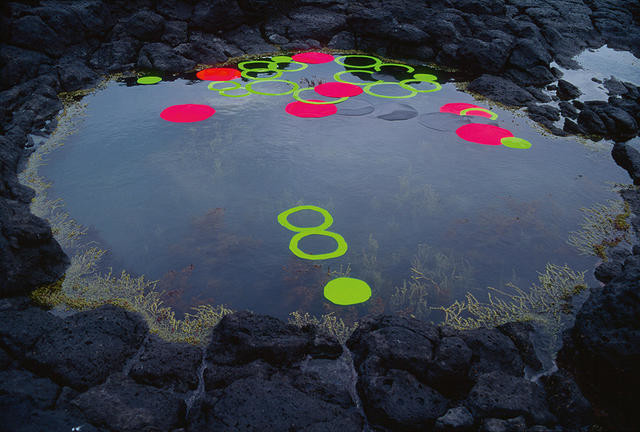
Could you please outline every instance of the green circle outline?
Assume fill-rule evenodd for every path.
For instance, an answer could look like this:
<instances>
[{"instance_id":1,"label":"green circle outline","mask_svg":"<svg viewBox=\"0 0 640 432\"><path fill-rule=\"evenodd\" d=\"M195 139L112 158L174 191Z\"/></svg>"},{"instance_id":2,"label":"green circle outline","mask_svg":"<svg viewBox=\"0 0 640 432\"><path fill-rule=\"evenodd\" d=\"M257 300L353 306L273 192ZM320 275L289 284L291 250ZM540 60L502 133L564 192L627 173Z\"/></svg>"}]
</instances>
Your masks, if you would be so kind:
<instances>
[{"instance_id":1,"label":"green circle outline","mask_svg":"<svg viewBox=\"0 0 640 432\"><path fill-rule=\"evenodd\" d=\"M380 64L383 64L381 60L375 57L366 55L346 55L335 58L334 61L341 66L348 67L369 68L374 67ZM374 63L370 65L350 65L340 61L350 57L373 59Z\"/></svg>"},{"instance_id":2,"label":"green circle outline","mask_svg":"<svg viewBox=\"0 0 640 432\"><path fill-rule=\"evenodd\" d=\"M301 65L301 66L295 69L284 69L286 70L277 69L283 72L294 72L301 71L307 68L309 65L305 63L295 61L291 60L293 61L285 62L279 62L278 64L284 63L293 64L293 63Z\"/></svg>"},{"instance_id":3,"label":"green circle outline","mask_svg":"<svg viewBox=\"0 0 640 432\"><path fill-rule=\"evenodd\" d=\"M341 78L341 75L345 73L367 73L371 75L372 75L376 72L373 71L363 70L347 70L343 71L340 71L334 74L333 79L339 82L360 86L365 86L368 84L366 83L355 83L346 81ZM379 80L375 82L380 82Z\"/></svg>"},{"instance_id":4,"label":"green circle outline","mask_svg":"<svg viewBox=\"0 0 640 432\"><path fill-rule=\"evenodd\" d=\"M239 88L242 87L241 84L235 81L212 81L208 84L207 88L212 91L220 92L228 90L234 90ZM214 87L213 86L213 85L219 83L226 83L235 84L235 87L227 87L219 89Z\"/></svg>"},{"instance_id":5,"label":"green circle outline","mask_svg":"<svg viewBox=\"0 0 640 432\"><path fill-rule=\"evenodd\" d=\"M251 93L247 91L247 93L243 94L235 95L225 93L228 91L236 90L241 88L247 90L243 87L242 86L231 89L224 89L219 91L219 94L226 97L236 98L249 96Z\"/></svg>"},{"instance_id":6,"label":"green circle outline","mask_svg":"<svg viewBox=\"0 0 640 432\"><path fill-rule=\"evenodd\" d=\"M373 92L370 88L376 85L398 85L398 82L379 81L374 83L369 84L364 87L363 91L368 94L375 97L385 98L392 99L403 99L413 97L417 95L418 91L412 88L410 89L400 86L400 87L412 92L411 94L402 96L390 96L378 94Z\"/></svg>"},{"instance_id":7,"label":"green circle outline","mask_svg":"<svg viewBox=\"0 0 640 432\"><path fill-rule=\"evenodd\" d=\"M306 88L299 88L293 92L293 97L298 101L304 103L312 104L317 105L324 105L335 104L346 101L349 97L347 96L339 98L334 101L326 101L316 102L304 99L299 96L303 91L311 90L315 89L312 87L308 87Z\"/></svg>"},{"instance_id":8,"label":"green circle outline","mask_svg":"<svg viewBox=\"0 0 640 432\"><path fill-rule=\"evenodd\" d=\"M253 71L259 69L266 69L273 70L273 71L277 70L277 63L272 61L266 60L250 60L248 61L244 61L237 64L237 66L240 70L245 71ZM252 63L264 63L268 64L268 68L249 68L245 67L246 64L250 64Z\"/></svg>"},{"instance_id":9,"label":"green circle outline","mask_svg":"<svg viewBox=\"0 0 640 432\"><path fill-rule=\"evenodd\" d=\"M273 96L281 96L290 94L296 91L300 86L296 83L291 81L278 79L262 80L263 79L250 82L245 85L245 89L251 93L260 95ZM282 93L272 93L262 92L256 91L252 89L252 85L259 83L264 83L267 82L282 82L287 83L292 85L293 87L292 89L286 92Z\"/></svg>"},{"instance_id":10,"label":"green circle outline","mask_svg":"<svg viewBox=\"0 0 640 432\"><path fill-rule=\"evenodd\" d=\"M429 81L412 78L413 79L409 79L403 80L397 83L401 86L401 87L407 90L413 90L419 93L426 93L438 91L442 89L442 88L441 84L435 81ZM408 82L427 82L435 85L437 87L432 89L426 90L419 90L414 88L408 84L405 84Z\"/></svg>"},{"instance_id":11,"label":"green circle outline","mask_svg":"<svg viewBox=\"0 0 640 432\"><path fill-rule=\"evenodd\" d=\"M314 229L309 229L304 231L298 232L292 237L289 246L289 248L293 254L302 259L317 260L322 260L339 257L345 254L348 250L348 246L345 240L341 235L331 231ZM298 243L305 237L310 235L319 235L333 238L337 243L337 248L332 252L321 254L309 254L304 252L298 247Z\"/></svg>"},{"instance_id":12,"label":"green circle outline","mask_svg":"<svg viewBox=\"0 0 640 432\"><path fill-rule=\"evenodd\" d=\"M263 80L276 79L281 77L284 71L275 69L259 68L261 69L245 70L241 71L241 77L247 79L256 81ZM263 78L249 76L248 74L252 72L256 73L276 72L276 75Z\"/></svg>"},{"instance_id":13,"label":"green circle outline","mask_svg":"<svg viewBox=\"0 0 640 432\"><path fill-rule=\"evenodd\" d=\"M293 207L278 214L277 219L278 223L288 230L295 232L303 232L306 230L324 230L333 224L333 218L327 210L317 206L311 205L301 205L299 206ZM324 219L322 224L310 227L298 227L290 223L287 218L290 215L302 210L310 210L318 212L323 215Z\"/></svg>"},{"instance_id":14,"label":"green circle outline","mask_svg":"<svg viewBox=\"0 0 640 432\"><path fill-rule=\"evenodd\" d=\"M467 108L460 111L459 115L467 115L467 112L474 111L478 111L485 112L491 114L490 120L494 120L498 119L498 114L495 113L489 110L484 108L478 107L477 108L471 107L472 108Z\"/></svg>"},{"instance_id":15,"label":"green circle outline","mask_svg":"<svg viewBox=\"0 0 640 432\"><path fill-rule=\"evenodd\" d=\"M516 137L502 137L500 141L502 145L509 148L520 149L528 149L532 146L530 142L522 138ZM505 144L503 140L507 140L507 142L515 140L517 142L523 142L528 144L529 145L525 147L521 146L515 146L512 144Z\"/></svg>"},{"instance_id":16,"label":"green circle outline","mask_svg":"<svg viewBox=\"0 0 640 432\"><path fill-rule=\"evenodd\" d=\"M411 73L415 72L415 68L411 66L402 64L394 63L380 63L374 67L374 71L381 72L380 68L384 67L385 66L391 66L402 67L406 69L407 73Z\"/></svg>"}]
</instances>

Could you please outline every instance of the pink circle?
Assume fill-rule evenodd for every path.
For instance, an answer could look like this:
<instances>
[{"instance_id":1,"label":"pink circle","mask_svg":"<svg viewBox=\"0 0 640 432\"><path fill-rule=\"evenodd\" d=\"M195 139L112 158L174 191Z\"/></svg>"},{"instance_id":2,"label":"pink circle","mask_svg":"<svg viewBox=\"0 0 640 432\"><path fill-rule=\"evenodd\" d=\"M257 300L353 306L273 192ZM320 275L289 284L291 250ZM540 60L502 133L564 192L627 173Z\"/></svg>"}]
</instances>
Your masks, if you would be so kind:
<instances>
[{"instance_id":1,"label":"pink circle","mask_svg":"<svg viewBox=\"0 0 640 432\"><path fill-rule=\"evenodd\" d=\"M292 56L292 59L299 62L311 64L317 64L326 63L330 62L334 60L333 56L328 54L317 52L309 52L297 54Z\"/></svg>"},{"instance_id":2,"label":"pink circle","mask_svg":"<svg viewBox=\"0 0 640 432\"><path fill-rule=\"evenodd\" d=\"M347 83L335 82L328 82L315 86L314 90L319 94L326 97L332 97L336 98L357 96L363 92L362 88L356 85L351 84Z\"/></svg>"},{"instance_id":3,"label":"pink circle","mask_svg":"<svg viewBox=\"0 0 640 432\"><path fill-rule=\"evenodd\" d=\"M501 145L501 139L507 137L513 137L513 134L507 130L494 125L486 124L471 123L460 127L456 130L456 134L461 138L467 141L487 145Z\"/></svg>"},{"instance_id":4,"label":"pink circle","mask_svg":"<svg viewBox=\"0 0 640 432\"><path fill-rule=\"evenodd\" d=\"M444 112L457 114L459 115L462 110L472 108L482 108L478 106L473 104L467 103L449 103L444 105L440 108L440 112Z\"/></svg>"},{"instance_id":5,"label":"pink circle","mask_svg":"<svg viewBox=\"0 0 640 432\"><path fill-rule=\"evenodd\" d=\"M285 109L287 113L298 117L309 118L317 118L329 116L335 114L337 111L335 104L326 104L322 105L316 104L312 104L301 102L292 102L287 105ZM309 100L313 102L323 102L318 100Z\"/></svg>"},{"instance_id":6,"label":"pink circle","mask_svg":"<svg viewBox=\"0 0 640 432\"><path fill-rule=\"evenodd\" d=\"M207 105L189 104L185 104L181 105L174 105L165 109L160 113L160 117L167 121L174 122L196 122L205 120L210 117L215 113L215 109Z\"/></svg>"},{"instance_id":7,"label":"pink circle","mask_svg":"<svg viewBox=\"0 0 640 432\"><path fill-rule=\"evenodd\" d=\"M226 81L241 77L241 73L239 70L232 68L209 68L200 71L196 73L197 77L202 80L219 81Z\"/></svg>"}]
</instances>

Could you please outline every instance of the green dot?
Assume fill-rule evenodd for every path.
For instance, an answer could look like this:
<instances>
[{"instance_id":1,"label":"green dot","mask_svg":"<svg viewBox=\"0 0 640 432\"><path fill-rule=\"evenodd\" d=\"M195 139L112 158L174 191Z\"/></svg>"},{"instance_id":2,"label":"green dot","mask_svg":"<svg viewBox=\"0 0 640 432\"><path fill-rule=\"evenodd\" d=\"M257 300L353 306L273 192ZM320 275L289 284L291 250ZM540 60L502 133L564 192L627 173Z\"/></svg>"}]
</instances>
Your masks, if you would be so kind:
<instances>
[{"instance_id":1,"label":"green dot","mask_svg":"<svg viewBox=\"0 0 640 432\"><path fill-rule=\"evenodd\" d=\"M163 80L161 79L163 78L156 76L143 76L145 77L140 77L137 81L138 84L145 84L147 85L151 84L155 84Z\"/></svg>"},{"instance_id":2,"label":"green dot","mask_svg":"<svg viewBox=\"0 0 640 432\"><path fill-rule=\"evenodd\" d=\"M510 148L523 149L527 149L531 147L531 143L521 138L515 137L505 137L501 139L502 146L503 145Z\"/></svg>"},{"instance_id":3,"label":"green dot","mask_svg":"<svg viewBox=\"0 0 640 432\"><path fill-rule=\"evenodd\" d=\"M324 296L330 301L335 304L342 305L350 305L362 303L368 300L371 296L372 292L370 287L365 281L358 279L346 277L339 277L327 283L327 284L324 288Z\"/></svg>"},{"instance_id":4,"label":"green dot","mask_svg":"<svg viewBox=\"0 0 640 432\"><path fill-rule=\"evenodd\" d=\"M277 63L284 62L291 62L294 60L289 56L273 56L271 60Z\"/></svg>"},{"instance_id":5,"label":"green dot","mask_svg":"<svg viewBox=\"0 0 640 432\"><path fill-rule=\"evenodd\" d=\"M415 74L414 77L414 79L422 81L433 81L437 80L437 77L435 75L429 74Z\"/></svg>"}]
</instances>

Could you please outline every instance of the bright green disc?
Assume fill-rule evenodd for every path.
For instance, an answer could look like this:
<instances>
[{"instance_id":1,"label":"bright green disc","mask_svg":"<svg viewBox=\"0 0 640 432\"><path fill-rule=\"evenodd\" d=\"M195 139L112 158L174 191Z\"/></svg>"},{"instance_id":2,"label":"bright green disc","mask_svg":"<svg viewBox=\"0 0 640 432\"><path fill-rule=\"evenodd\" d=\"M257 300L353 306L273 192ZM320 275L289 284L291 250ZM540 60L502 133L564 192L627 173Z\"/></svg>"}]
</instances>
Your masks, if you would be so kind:
<instances>
[{"instance_id":1,"label":"bright green disc","mask_svg":"<svg viewBox=\"0 0 640 432\"><path fill-rule=\"evenodd\" d=\"M358 279L346 277L339 277L327 283L327 284L324 288L324 296L330 301L335 304L342 305L350 305L362 303L366 301L371 297L372 293L371 289L365 281Z\"/></svg>"},{"instance_id":2,"label":"bright green disc","mask_svg":"<svg viewBox=\"0 0 640 432\"><path fill-rule=\"evenodd\" d=\"M433 81L437 81L437 77L435 75L429 74L415 74L414 77L415 80L430 82Z\"/></svg>"},{"instance_id":3,"label":"bright green disc","mask_svg":"<svg viewBox=\"0 0 640 432\"><path fill-rule=\"evenodd\" d=\"M143 76L145 77L140 77L137 81L138 84L144 84L146 85L155 84L163 80L161 79L163 78L156 76Z\"/></svg>"},{"instance_id":4,"label":"bright green disc","mask_svg":"<svg viewBox=\"0 0 640 432\"><path fill-rule=\"evenodd\" d=\"M291 62L294 60L289 56L275 56L271 58L271 60L277 63L286 63Z\"/></svg>"},{"instance_id":5,"label":"bright green disc","mask_svg":"<svg viewBox=\"0 0 640 432\"><path fill-rule=\"evenodd\" d=\"M501 139L502 146L503 145L510 148L523 149L527 149L531 147L531 143L521 138L515 137L505 137Z\"/></svg>"}]
</instances>

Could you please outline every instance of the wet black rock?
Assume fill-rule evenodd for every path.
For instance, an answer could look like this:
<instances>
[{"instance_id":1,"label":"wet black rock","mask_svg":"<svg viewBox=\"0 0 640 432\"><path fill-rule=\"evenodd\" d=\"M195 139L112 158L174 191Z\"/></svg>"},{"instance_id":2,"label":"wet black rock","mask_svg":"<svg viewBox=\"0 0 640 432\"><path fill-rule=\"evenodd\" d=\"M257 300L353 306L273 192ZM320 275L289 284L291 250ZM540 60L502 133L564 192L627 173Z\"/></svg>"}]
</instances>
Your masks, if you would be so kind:
<instances>
[{"instance_id":1,"label":"wet black rock","mask_svg":"<svg viewBox=\"0 0 640 432\"><path fill-rule=\"evenodd\" d=\"M546 391L548 404L552 412L558 419L562 425L573 430L592 424L593 419L592 408L588 401L585 399L577 385L565 371L558 371L550 375L543 375L540 379Z\"/></svg>"},{"instance_id":2,"label":"wet black rock","mask_svg":"<svg viewBox=\"0 0 640 432\"><path fill-rule=\"evenodd\" d=\"M141 41L158 41L163 33L165 26L165 21L163 17L153 12L147 10L143 10L134 14L125 21L124 26L129 35Z\"/></svg>"},{"instance_id":3,"label":"wet black rock","mask_svg":"<svg viewBox=\"0 0 640 432\"><path fill-rule=\"evenodd\" d=\"M342 31L333 36L327 45L329 48L338 49L350 50L355 49L355 39L353 34L347 31Z\"/></svg>"},{"instance_id":4,"label":"wet black rock","mask_svg":"<svg viewBox=\"0 0 640 432\"><path fill-rule=\"evenodd\" d=\"M533 343L533 337L536 330L530 322L510 322L497 327L498 330L510 338L516 347L525 365L535 371L541 370L543 366L536 353Z\"/></svg>"},{"instance_id":5,"label":"wet black rock","mask_svg":"<svg viewBox=\"0 0 640 432\"><path fill-rule=\"evenodd\" d=\"M78 313L64 320L56 326L48 329L46 336L42 337L25 355L32 367L40 373L49 376L57 382L79 390L85 389L103 382L109 374L122 369L126 361L136 353L146 334L148 328L140 316L117 307L107 305L92 311Z\"/></svg>"},{"instance_id":6,"label":"wet black rock","mask_svg":"<svg viewBox=\"0 0 640 432\"><path fill-rule=\"evenodd\" d=\"M195 28L213 33L219 30L226 30L234 28L243 23L244 19L244 15L236 0L205 0L197 3L194 7L192 16L189 24Z\"/></svg>"},{"instance_id":7,"label":"wet black rock","mask_svg":"<svg viewBox=\"0 0 640 432\"><path fill-rule=\"evenodd\" d=\"M517 42L512 51L509 60L510 65L523 70L528 70L539 65L546 66L551 62L552 57L547 50L544 44L540 43L540 41L529 39L522 39Z\"/></svg>"},{"instance_id":8,"label":"wet black rock","mask_svg":"<svg viewBox=\"0 0 640 432\"><path fill-rule=\"evenodd\" d=\"M6 371L0 371L0 405L8 405L9 401L13 403L24 400L38 409L49 409L53 407L56 401L60 388L55 383L48 379L38 377L27 371L21 370L8 370Z\"/></svg>"},{"instance_id":9,"label":"wet black rock","mask_svg":"<svg viewBox=\"0 0 640 432\"><path fill-rule=\"evenodd\" d=\"M202 362L203 352L201 348L189 344L165 342L156 336L150 336L146 341L143 347L143 351L131 368L130 375L136 382L161 388L170 389L179 392L185 392L189 390L195 390L198 384L198 372Z\"/></svg>"},{"instance_id":10,"label":"wet black rock","mask_svg":"<svg viewBox=\"0 0 640 432\"><path fill-rule=\"evenodd\" d=\"M506 374L500 370L479 375L477 384L472 389L467 400L468 406L475 416L490 417L504 417L524 416L528 422L535 424L544 424L553 422L554 418L547 408L545 397L545 391L537 384L526 379Z\"/></svg>"},{"instance_id":11,"label":"wet black rock","mask_svg":"<svg viewBox=\"0 0 640 432\"><path fill-rule=\"evenodd\" d=\"M447 411L445 415L437 419L435 425L435 431L443 431L460 432L471 431L474 423L473 415L464 407L460 407L452 408Z\"/></svg>"},{"instance_id":12,"label":"wet black rock","mask_svg":"<svg viewBox=\"0 0 640 432\"><path fill-rule=\"evenodd\" d=\"M86 65L83 61L76 60L64 63L57 66L57 71L60 84L63 90L69 92L81 89L92 87L95 83L98 77L96 73Z\"/></svg>"},{"instance_id":13,"label":"wet black rock","mask_svg":"<svg viewBox=\"0 0 640 432\"><path fill-rule=\"evenodd\" d=\"M574 107L574 105L569 102L565 101L561 101L558 105L560 110L560 112L563 117L567 117L571 119L577 119L578 114L578 110Z\"/></svg>"},{"instance_id":14,"label":"wet black rock","mask_svg":"<svg viewBox=\"0 0 640 432\"><path fill-rule=\"evenodd\" d=\"M468 90L482 95L510 106L523 106L534 100L534 97L528 92L509 80L501 77L485 74L471 82L468 87Z\"/></svg>"},{"instance_id":15,"label":"wet black rock","mask_svg":"<svg viewBox=\"0 0 640 432\"><path fill-rule=\"evenodd\" d=\"M553 123L560 120L560 112L558 108L549 105L527 104L527 110L528 116L533 120L540 123L550 129L553 127Z\"/></svg>"},{"instance_id":16,"label":"wet black rock","mask_svg":"<svg viewBox=\"0 0 640 432\"><path fill-rule=\"evenodd\" d=\"M277 51L276 47L266 42L258 29L251 28L248 26L244 25L226 35L225 34L226 39L234 44L247 54L253 54L268 53Z\"/></svg>"},{"instance_id":17,"label":"wet black rock","mask_svg":"<svg viewBox=\"0 0 640 432\"><path fill-rule=\"evenodd\" d=\"M331 39L331 36L338 33L346 28L346 16L332 11L316 7L309 6L299 8L290 14L291 22L288 27L286 35L289 39L306 39L311 38L326 43Z\"/></svg>"},{"instance_id":18,"label":"wet black rock","mask_svg":"<svg viewBox=\"0 0 640 432\"><path fill-rule=\"evenodd\" d=\"M625 141L635 136L638 132L638 124L633 115L621 108L603 101L586 101L583 108L578 117L578 123L587 133L596 135L607 136L612 138L617 141Z\"/></svg>"},{"instance_id":19,"label":"wet black rock","mask_svg":"<svg viewBox=\"0 0 640 432\"><path fill-rule=\"evenodd\" d=\"M0 45L0 89L5 89L17 84L25 81L36 76L40 67L52 64L53 60L45 54L38 52L8 45Z\"/></svg>"},{"instance_id":20,"label":"wet black rock","mask_svg":"<svg viewBox=\"0 0 640 432\"><path fill-rule=\"evenodd\" d=\"M238 312L224 317L214 330L211 342L207 348L207 359L217 364L240 365L261 359L275 366L287 365L302 359L307 355L329 358L337 358L343 351L337 341L317 334L315 329L311 327L306 327L302 329L272 317L244 312Z\"/></svg>"},{"instance_id":21,"label":"wet black rock","mask_svg":"<svg viewBox=\"0 0 640 432\"><path fill-rule=\"evenodd\" d=\"M600 282L607 283L611 281L621 273L623 267L622 262L609 260L598 265L594 271L594 275Z\"/></svg>"},{"instance_id":22,"label":"wet black rock","mask_svg":"<svg viewBox=\"0 0 640 432\"><path fill-rule=\"evenodd\" d=\"M516 347L510 338L496 330L482 328L463 332L460 332L460 336L472 351L471 365L469 371L469 375L471 379L476 380L483 374L497 370L499 370L507 374L519 377L523 376L524 372L524 365Z\"/></svg>"},{"instance_id":23,"label":"wet black rock","mask_svg":"<svg viewBox=\"0 0 640 432\"><path fill-rule=\"evenodd\" d=\"M137 67L144 69L152 69L164 72L180 72L194 68L197 63L184 57L179 54L170 47L162 43L151 43L144 46L140 51L137 63Z\"/></svg>"},{"instance_id":24,"label":"wet black rock","mask_svg":"<svg viewBox=\"0 0 640 432\"><path fill-rule=\"evenodd\" d=\"M62 324L62 320L39 308L31 306L23 307L9 304L4 310L0 310L0 346L15 358L23 358L28 351L31 351L37 341L46 333L58 327Z\"/></svg>"},{"instance_id":25,"label":"wet black rock","mask_svg":"<svg viewBox=\"0 0 640 432\"><path fill-rule=\"evenodd\" d=\"M613 158L619 166L625 169L633 180L635 184L640 184L640 151L636 149L629 143L615 143L611 153Z\"/></svg>"},{"instance_id":26,"label":"wet black rock","mask_svg":"<svg viewBox=\"0 0 640 432\"><path fill-rule=\"evenodd\" d=\"M526 420L521 416L510 418L511 419L488 418L483 421L481 426L479 430L481 432L522 432L526 430Z\"/></svg>"},{"instance_id":27,"label":"wet black rock","mask_svg":"<svg viewBox=\"0 0 640 432\"><path fill-rule=\"evenodd\" d=\"M55 57L61 56L65 48L63 42L50 27L46 25L40 17L31 15L27 15L14 21L11 27L11 38L10 42L14 45L25 48L30 50L42 52L48 55Z\"/></svg>"},{"instance_id":28,"label":"wet black rock","mask_svg":"<svg viewBox=\"0 0 640 432\"><path fill-rule=\"evenodd\" d=\"M640 425L635 409L634 396L640 386L640 374L637 366L640 361L640 322L637 318L640 313L640 256L634 254L625 260L622 273L601 289L594 289L576 317L575 327L564 334L564 345L558 355L558 363L572 373L584 394L591 402L603 423L614 430L631 429L638 429Z\"/></svg>"},{"instance_id":29,"label":"wet black rock","mask_svg":"<svg viewBox=\"0 0 640 432\"><path fill-rule=\"evenodd\" d=\"M89 62L90 66L97 69L103 69L113 71L126 65L133 67L138 57L138 51L142 45L140 42L132 38L124 38L116 41L104 44L94 52Z\"/></svg>"},{"instance_id":30,"label":"wet black rock","mask_svg":"<svg viewBox=\"0 0 640 432\"><path fill-rule=\"evenodd\" d=\"M359 378L358 387L369 422L391 430L414 431L421 431L433 427L435 420L445 414L448 406L448 400L435 390L418 381L414 376L404 371L392 369L383 376L364 376Z\"/></svg>"},{"instance_id":31,"label":"wet black rock","mask_svg":"<svg viewBox=\"0 0 640 432\"><path fill-rule=\"evenodd\" d=\"M565 101L575 99L581 95L582 93L576 86L565 80L561 79L558 82L558 88L556 92L557 95L560 99Z\"/></svg>"},{"instance_id":32,"label":"wet black rock","mask_svg":"<svg viewBox=\"0 0 640 432\"><path fill-rule=\"evenodd\" d=\"M126 432L153 431L164 431L173 430L185 426L185 420L186 406L184 400L172 392L138 384L123 375L115 374L108 379L104 384L94 387L74 398L70 403L71 409L86 419L92 424L99 427L103 427L111 431Z\"/></svg>"}]
</instances>

